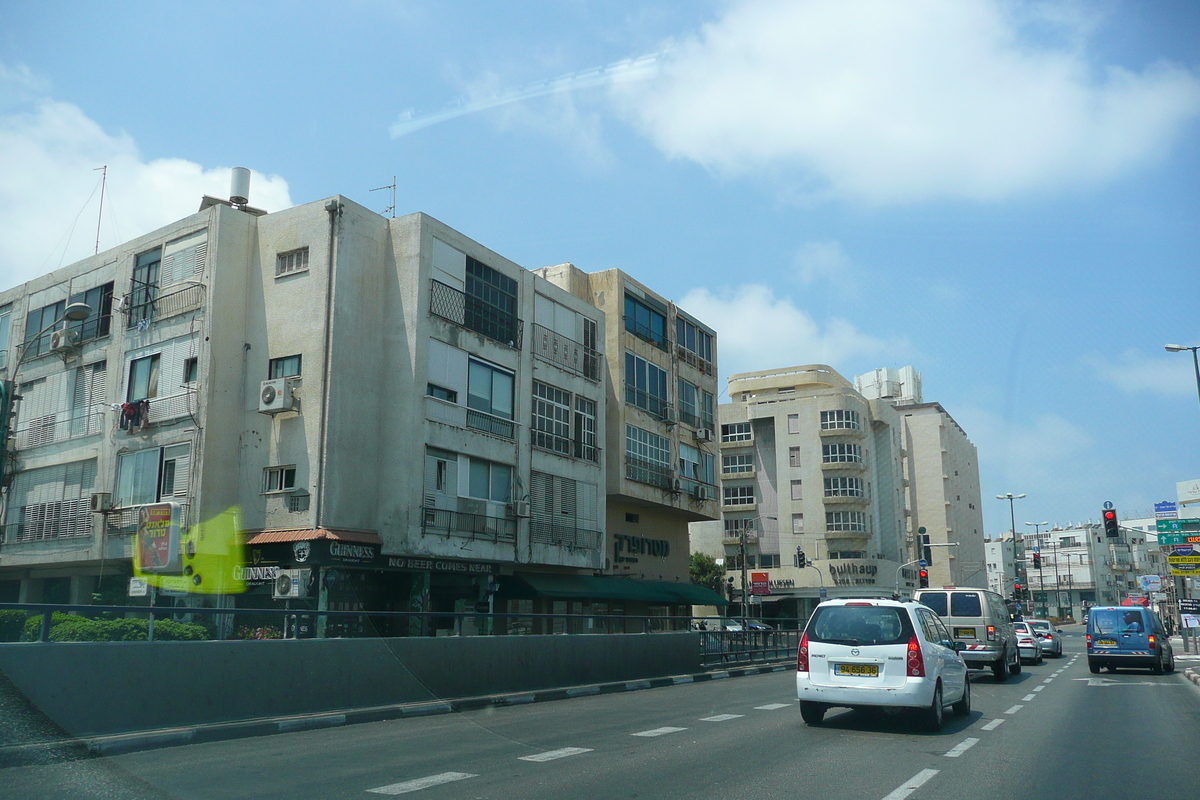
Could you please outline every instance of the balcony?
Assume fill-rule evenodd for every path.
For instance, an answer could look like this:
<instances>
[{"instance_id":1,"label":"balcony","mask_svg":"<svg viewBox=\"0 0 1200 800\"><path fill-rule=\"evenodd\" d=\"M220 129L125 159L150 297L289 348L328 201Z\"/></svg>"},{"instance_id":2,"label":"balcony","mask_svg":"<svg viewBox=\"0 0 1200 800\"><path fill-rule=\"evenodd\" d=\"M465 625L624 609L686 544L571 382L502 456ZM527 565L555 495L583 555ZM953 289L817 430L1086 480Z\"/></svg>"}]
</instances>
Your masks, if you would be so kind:
<instances>
[{"instance_id":1,"label":"balcony","mask_svg":"<svg viewBox=\"0 0 1200 800\"><path fill-rule=\"evenodd\" d=\"M722 540L723 546L735 546L740 547L742 540L741 535L725 535ZM758 533L755 531L748 531L745 536L745 540L747 547L753 546L757 546L758 542Z\"/></svg>"},{"instance_id":2,"label":"balcony","mask_svg":"<svg viewBox=\"0 0 1200 800\"><path fill-rule=\"evenodd\" d=\"M821 465L822 470L846 470L858 472L862 472L867 470L867 464L860 460L856 461L826 461L823 459Z\"/></svg>"},{"instance_id":3,"label":"balcony","mask_svg":"<svg viewBox=\"0 0 1200 800\"><path fill-rule=\"evenodd\" d=\"M864 495L827 495L823 497L823 501L826 506L864 506L869 504L870 499Z\"/></svg>"},{"instance_id":4,"label":"balcony","mask_svg":"<svg viewBox=\"0 0 1200 800\"><path fill-rule=\"evenodd\" d=\"M822 439L828 438L847 437L861 439L866 437L866 432L861 428L851 427L831 428L821 427L819 434Z\"/></svg>"},{"instance_id":5,"label":"balcony","mask_svg":"<svg viewBox=\"0 0 1200 800\"><path fill-rule=\"evenodd\" d=\"M530 434L532 446L537 449L570 458L574 458L595 463L599 462L601 448L593 444L555 435L548 432L534 429Z\"/></svg>"},{"instance_id":6,"label":"balcony","mask_svg":"<svg viewBox=\"0 0 1200 800\"><path fill-rule=\"evenodd\" d=\"M650 414L666 422L675 423L674 409L666 399L626 384L625 389L625 400L626 404L640 408Z\"/></svg>"},{"instance_id":7,"label":"balcony","mask_svg":"<svg viewBox=\"0 0 1200 800\"><path fill-rule=\"evenodd\" d=\"M716 496L716 486L699 480L687 478L680 478L680 490L692 499L701 502L706 502L715 500Z\"/></svg>"},{"instance_id":8,"label":"balcony","mask_svg":"<svg viewBox=\"0 0 1200 800\"><path fill-rule=\"evenodd\" d=\"M94 406L93 410L79 414L73 414L69 411L55 413L32 419L29 424L14 431L14 449L22 450L67 441L72 439L101 434L104 429L104 413Z\"/></svg>"},{"instance_id":9,"label":"balcony","mask_svg":"<svg viewBox=\"0 0 1200 800\"><path fill-rule=\"evenodd\" d=\"M598 531L534 517L530 522L530 542L574 549L600 550L602 545L602 534Z\"/></svg>"},{"instance_id":10,"label":"balcony","mask_svg":"<svg viewBox=\"0 0 1200 800\"><path fill-rule=\"evenodd\" d=\"M729 471L722 468L721 477L722 481L729 480L754 479L756 473L755 467L751 466L747 468L739 468L734 471Z\"/></svg>"},{"instance_id":11,"label":"balcony","mask_svg":"<svg viewBox=\"0 0 1200 800\"><path fill-rule=\"evenodd\" d=\"M702 358L682 345L677 344L676 351L678 359L686 363L706 375L715 375L715 368L712 362Z\"/></svg>"},{"instance_id":12,"label":"balcony","mask_svg":"<svg viewBox=\"0 0 1200 800\"><path fill-rule=\"evenodd\" d=\"M625 475L627 479L671 491L674 487L674 477L672 467L668 464L648 461L626 454L626 466Z\"/></svg>"},{"instance_id":13,"label":"balcony","mask_svg":"<svg viewBox=\"0 0 1200 800\"><path fill-rule=\"evenodd\" d=\"M504 517L497 517L431 508L423 508L422 521L422 533L462 537L475 540L503 543L516 543L516 520Z\"/></svg>"},{"instance_id":14,"label":"balcony","mask_svg":"<svg viewBox=\"0 0 1200 800\"><path fill-rule=\"evenodd\" d=\"M748 512L757 510L757 501L753 498L748 499L744 497L722 497L722 510L733 512Z\"/></svg>"},{"instance_id":15,"label":"balcony","mask_svg":"<svg viewBox=\"0 0 1200 800\"><path fill-rule=\"evenodd\" d=\"M199 308L203 305L205 294L205 286L197 283L157 296L158 288L151 286L126 295L121 304L122 312L128 315L127 328L144 330L156 320L178 315Z\"/></svg>"},{"instance_id":16,"label":"balcony","mask_svg":"<svg viewBox=\"0 0 1200 800\"><path fill-rule=\"evenodd\" d=\"M516 423L512 420L500 417L426 395L426 419L438 422L454 427L475 430L495 437L511 440L515 438Z\"/></svg>"},{"instance_id":17,"label":"balcony","mask_svg":"<svg viewBox=\"0 0 1200 800\"><path fill-rule=\"evenodd\" d=\"M482 335L502 345L518 350L522 347L523 320L463 291L432 279L430 313Z\"/></svg>"},{"instance_id":18,"label":"balcony","mask_svg":"<svg viewBox=\"0 0 1200 800\"><path fill-rule=\"evenodd\" d=\"M19 516L22 521L2 526L2 538L4 544L86 537L92 534L93 515L90 510L90 497L30 504L21 507L19 514L9 514L13 517Z\"/></svg>"},{"instance_id":19,"label":"balcony","mask_svg":"<svg viewBox=\"0 0 1200 800\"><path fill-rule=\"evenodd\" d=\"M532 327L533 332L532 351L534 355L567 371L597 383L600 381L600 372L603 361L603 354L541 325L535 323Z\"/></svg>"}]
</instances>

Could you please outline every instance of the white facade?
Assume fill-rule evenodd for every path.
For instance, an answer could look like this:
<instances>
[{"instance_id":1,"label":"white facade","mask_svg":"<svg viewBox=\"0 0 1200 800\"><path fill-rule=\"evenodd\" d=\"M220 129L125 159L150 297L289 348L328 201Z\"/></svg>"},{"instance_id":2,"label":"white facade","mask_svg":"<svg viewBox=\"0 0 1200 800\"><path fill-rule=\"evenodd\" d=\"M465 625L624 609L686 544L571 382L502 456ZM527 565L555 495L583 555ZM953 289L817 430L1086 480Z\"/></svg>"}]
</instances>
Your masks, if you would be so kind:
<instances>
[{"instance_id":1,"label":"white facade","mask_svg":"<svg viewBox=\"0 0 1200 800\"><path fill-rule=\"evenodd\" d=\"M987 588L1005 597L1010 597L1016 577L1014 544L1010 539L999 541L986 541L985 546L985 553L987 577L988 582Z\"/></svg>"},{"instance_id":2,"label":"white facade","mask_svg":"<svg viewBox=\"0 0 1200 800\"><path fill-rule=\"evenodd\" d=\"M923 402L921 383L921 374L910 365L899 369L889 368L879 368L863 375L856 376L854 380L854 389L868 399L883 399L894 405L918 404Z\"/></svg>"}]
</instances>

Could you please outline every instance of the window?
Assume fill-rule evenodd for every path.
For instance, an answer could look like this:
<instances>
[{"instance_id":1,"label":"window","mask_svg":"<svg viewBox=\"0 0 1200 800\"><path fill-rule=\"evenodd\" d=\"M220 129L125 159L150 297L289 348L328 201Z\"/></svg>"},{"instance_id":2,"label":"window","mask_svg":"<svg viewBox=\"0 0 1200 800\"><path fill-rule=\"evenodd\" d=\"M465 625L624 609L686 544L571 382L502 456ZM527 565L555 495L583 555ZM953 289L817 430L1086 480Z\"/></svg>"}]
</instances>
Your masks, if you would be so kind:
<instances>
[{"instance_id":1,"label":"window","mask_svg":"<svg viewBox=\"0 0 1200 800\"><path fill-rule=\"evenodd\" d=\"M667 373L657 366L627 351L625 361L625 375L626 403L641 408L658 417L665 417L668 406L667 399Z\"/></svg>"},{"instance_id":2,"label":"window","mask_svg":"<svg viewBox=\"0 0 1200 800\"><path fill-rule=\"evenodd\" d=\"M824 479L824 496L829 497L864 497L863 482L860 478L852 477L838 476Z\"/></svg>"},{"instance_id":3,"label":"window","mask_svg":"<svg viewBox=\"0 0 1200 800\"><path fill-rule=\"evenodd\" d=\"M625 512L625 522L633 524L638 524L640 521L640 515L636 513Z\"/></svg>"},{"instance_id":4,"label":"window","mask_svg":"<svg viewBox=\"0 0 1200 800\"><path fill-rule=\"evenodd\" d=\"M625 312L624 319L625 329L642 339L652 343L665 350L667 346L665 329L666 325L666 318L663 312L651 307L647 302L636 298L626 292L624 300Z\"/></svg>"},{"instance_id":5,"label":"window","mask_svg":"<svg viewBox=\"0 0 1200 800\"><path fill-rule=\"evenodd\" d=\"M6 542L25 541L92 535L93 517L89 508L89 496L95 489L97 462L92 459L76 462L20 471L13 475L6 512Z\"/></svg>"},{"instance_id":6,"label":"window","mask_svg":"<svg viewBox=\"0 0 1200 800\"><path fill-rule=\"evenodd\" d=\"M145 399L151 399L158 396L158 384L160 355L156 353L152 355L130 361L130 368L126 402L133 403Z\"/></svg>"},{"instance_id":7,"label":"window","mask_svg":"<svg viewBox=\"0 0 1200 800\"><path fill-rule=\"evenodd\" d=\"M196 383L198 374L198 357L190 357L185 360L184 365L183 384L188 385Z\"/></svg>"},{"instance_id":8,"label":"window","mask_svg":"<svg viewBox=\"0 0 1200 800\"><path fill-rule=\"evenodd\" d=\"M699 391L696 386L680 378L678 385L679 421L694 427L701 427L699 413Z\"/></svg>"},{"instance_id":9,"label":"window","mask_svg":"<svg viewBox=\"0 0 1200 800\"><path fill-rule=\"evenodd\" d=\"M466 283L464 319L465 326L494 340L516 347L520 339L519 324L516 314L517 302L517 281L467 256L466 261Z\"/></svg>"},{"instance_id":10,"label":"window","mask_svg":"<svg viewBox=\"0 0 1200 800\"><path fill-rule=\"evenodd\" d=\"M799 414L789 414L787 416L788 434L800 434Z\"/></svg>"},{"instance_id":11,"label":"window","mask_svg":"<svg viewBox=\"0 0 1200 800\"><path fill-rule=\"evenodd\" d=\"M276 262L275 276L279 277L303 271L307 271L309 262L309 248L305 247L295 250L278 254Z\"/></svg>"},{"instance_id":12,"label":"window","mask_svg":"<svg viewBox=\"0 0 1200 800\"><path fill-rule=\"evenodd\" d=\"M822 459L824 463L857 462L862 462L862 451L860 445L853 443L822 444Z\"/></svg>"},{"instance_id":13,"label":"window","mask_svg":"<svg viewBox=\"0 0 1200 800\"><path fill-rule=\"evenodd\" d=\"M866 551L844 551L829 551L828 558L832 560L866 559Z\"/></svg>"},{"instance_id":14,"label":"window","mask_svg":"<svg viewBox=\"0 0 1200 800\"><path fill-rule=\"evenodd\" d=\"M789 447L789 466L793 468L797 468L801 467L801 447Z\"/></svg>"},{"instance_id":15,"label":"window","mask_svg":"<svg viewBox=\"0 0 1200 800\"><path fill-rule=\"evenodd\" d=\"M856 430L860 428L860 420L858 412L850 410L832 410L820 412L821 430L842 429L854 429Z\"/></svg>"},{"instance_id":16,"label":"window","mask_svg":"<svg viewBox=\"0 0 1200 800\"><path fill-rule=\"evenodd\" d=\"M712 362L712 344L713 338L711 334L683 317L677 315L676 322L677 345L706 362Z\"/></svg>"},{"instance_id":17,"label":"window","mask_svg":"<svg viewBox=\"0 0 1200 800\"><path fill-rule=\"evenodd\" d=\"M457 403L458 394L456 391L431 383L427 383L427 396L433 397L439 399L452 403Z\"/></svg>"},{"instance_id":18,"label":"window","mask_svg":"<svg viewBox=\"0 0 1200 800\"><path fill-rule=\"evenodd\" d=\"M723 504L727 506L749 505L753 505L755 502L754 486L723 486Z\"/></svg>"},{"instance_id":19,"label":"window","mask_svg":"<svg viewBox=\"0 0 1200 800\"><path fill-rule=\"evenodd\" d=\"M473 457L469 457L469 466L468 497L506 503L511 499L512 466L510 466Z\"/></svg>"},{"instance_id":20,"label":"window","mask_svg":"<svg viewBox=\"0 0 1200 800\"><path fill-rule=\"evenodd\" d=\"M857 511L835 511L826 513L826 530L834 532L866 532L866 517L865 512Z\"/></svg>"},{"instance_id":21,"label":"window","mask_svg":"<svg viewBox=\"0 0 1200 800\"><path fill-rule=\"evenodd\" d=\"M714 414L715 402L713 393L701 389L701 395L700 414L702 427L706 428L711 430L715 425L715 418Z\"/></svg>"},{"instance_id":22,"label":"window","mask_svg":"<svg viewBox=\"0 0 1200 800\"><path fill-rule=\"evenodd\" d=\"M114 501L115 507L127 507L158 502L159 483L162 449L157 447L118 455L117 478Z\"/></svg>"},{"instance_id":23,"label":"window","mask_svg":"<svg viewBox=\"0 0 1200 800\"><path fill-rule=\"evenodd\" d=\"M670 440L635 426L626 424L626 475L628 479L670 489L671 473L671 459Z\"/></svg>"},{"instance_id":24,"label":"window","mask_svg":"<svg viewBox=\"0 0 1200 800\"><path fill-rule=\"evenodd\" d=\"M570 393L539 381L533 381L533 394L531 434L533 446L568 456L572 452L571 429L572 398Z\"/></svg>"},{"instance_id":25,"label":"window","mask_svg":"<svg viewBox=\"0 0 1200 800\"><path fill-rule=\"evenodd\" d=\"M137 256L132 277L128 323L129 328L139 327L139 322L152 320L155 316L155 302L158 296L161 258L162 249L156 249Z\"/></svg>"},{"instance_id":26,"label":"window","mask_svg":"<svg viewBox=\"0 0 1200 800\"><path fill-rule=\"evenodd\" d=\"M721 427L721 438L722 442L752 441L752 434L751 423L747 422L741 422L739 423L723 424Z\"/></svg>"},{"instance_id":27,"label":"window","mask_svg":"<svg viewBox=\"0 0 1200 800\"><path fill-rule=\"evenodd\" d=\"M80 341L88 341L108 336L110 331L114 282L109 282L103 285L71 296L69 303L86 303L91 309L91 314L83 321L70 323L70 328L79 332Z\"/></svg>"},{"instance_id":28,"label":"window","mask_svg":"<svg viewBox=\"0 0 1200 800\"><path fill-rule=\"evenodd\" d=\"M679 447L679 463L680 477L685 480L711 485L715 485L714 466L714 459L711 454L702 452L696 447L681 443Z\"/></svg>"},{"instance_id":29,"label":"window","mask_svg":"<svg viewBox=\"0 0 1200 800\"><path fill-rule=\"evenodd\" d=\"M263 493L289 492L295 489L296 467L292 465L265 468L264 473Z\"/></svg>"},{"instance_id":30,"label":"window","mask_svg":"<svg viewBox=\"0 0 1200 800\"><path fill-rule=\"evenodd\" d=\"M802 480L791 480L790 483L791 499L795 501L802 500Z\"/></svg>"},{"instance_id":31,"label":"window","mask_svg":"<svg viewBox=\"0 0 1200 800\"><path fill-rule=\"evenodd\" d=\"M65 301L59 301L27 313L24 334L24 352L30 359L49 351L50 341L55 323L61 318L65 310Z\"/></svg>"},{"instance_id":32,"label":"window","mask_svg":"<svg viewBox=\"0 0 1200 800\"><path fill-rule=\"evenodd\" d=\"M804 528L803 521L803 513L792 514L792 532L795 534L803 533Z\"/></svg>"},{"instance_id":33,"label":"window","mask_svg":"<svg viewBox=\"0 0 1200 800\"><path fill-rule=\"evenodd\" d=\"M597 433L596 429L597 405L595 401L576 395L575 436L575 456L592 462L599 462L599 449L597 445Z\"/></svg>"},{"instance_id":34,"label":"window","mask_svg":"<svg viewBox=\"0 0 1200 800\"><path fill-rule=\"evenodd\" d=\"M740 518L730 519L726 518L723 523L726 537L740 537L742 531L751 532L755 530L755 524L756 520L751 518Z\"/></svg>"},{"instance_id":35,"label":"window","mask_svg":"<svg viewBox=\"0 0 1200 800\"><path fill-rule=\"evenodd\" d=\"M471 359L468 368L468 400L467 404L469 408L509 420L513 419L513 402L514 378L513 373L483 362Z\"/></svg>"},{"instance_id":36,"label":"window","mask_svg":"<svg viewBox=\"0 0 1200 800\"><path fill-rule=\"evenodd\" d=\"M8 361L8 353L10 346L10 333L12 310L12 304L7 304L0 308L0 369L6 369Z\"/></svg>"},{"instance_id":37,"label":"window","mask_svg":"<svg viewBox=\"0 0 1200 800\"><path fill-rule=\"evenodd\" d=\"M759 564L757 565L761 568L777 568L781 566L780 558L780 554L774 554L760 553L758 557Z\"/></svg>"},{"instance_id":38,"label":"window","mask_svg":"<svg viewBox=\"0 0 1200 800\"><path fill-rule=\"evenodd\" d=\"M161 475L159 483L159 500L170 498L185 498L188 494L190 483L190 445L186 443L162 447L162 460Z\"/></svg>"},{"instance_id":39,"label":"window","mask_svg":"<svg viewBox=\"0 0 1200 800\"><path fill-rule=\"evenodd\" d=\"M747 453L748 454L722 455L722 472L728 474L750 473L754 470L753 461L753 454Z\"/></svg>"},{"instance_id":40,"label":"window","mask_svg":"<svg viewBox=\"0 0 1200 800\"><path fill-rule=\"evenodd\" d=\"M298 354L269 360L269 379L276 379L302 375L302 355Z\"/></svg>"}]
</instances>

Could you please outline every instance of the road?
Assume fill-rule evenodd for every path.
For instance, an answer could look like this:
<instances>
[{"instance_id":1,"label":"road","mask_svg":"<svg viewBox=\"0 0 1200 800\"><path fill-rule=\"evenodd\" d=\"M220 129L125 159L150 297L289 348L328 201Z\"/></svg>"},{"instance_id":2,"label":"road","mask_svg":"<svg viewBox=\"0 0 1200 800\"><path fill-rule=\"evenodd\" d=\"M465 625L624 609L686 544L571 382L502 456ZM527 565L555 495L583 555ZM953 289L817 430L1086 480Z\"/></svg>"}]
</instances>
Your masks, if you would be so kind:
<instances>
[{"instance_id":1,"label":"road","mask_svg":"<svg viewBox=\"0 0 1200 800\"><path fill-rule=\"evenodd\" d=\"M1194 800L1200 793L1194 780L1180 776L1180 757L1200 736L1200 691L1178 675L1153 676L1147 671L1089 674L1079 634L1070 634L1065 658L1049 660L1000 685L987 673L973 673L973 712L967 719L950 716L940 734L928 734L908 718L833 709L820 727L807 727L800 721L791 671L617 694L383 722L0 770L0 797L27 798L301 798L369 798L410 794L421 800L460 798L688 798L818 797L833 800L998 800L1049 797L1059 800L1102 800L1152 796L1160 800ZM1180 666L1200 666L1200 660L1180 661Z\"/></svg>"}]
</instances>

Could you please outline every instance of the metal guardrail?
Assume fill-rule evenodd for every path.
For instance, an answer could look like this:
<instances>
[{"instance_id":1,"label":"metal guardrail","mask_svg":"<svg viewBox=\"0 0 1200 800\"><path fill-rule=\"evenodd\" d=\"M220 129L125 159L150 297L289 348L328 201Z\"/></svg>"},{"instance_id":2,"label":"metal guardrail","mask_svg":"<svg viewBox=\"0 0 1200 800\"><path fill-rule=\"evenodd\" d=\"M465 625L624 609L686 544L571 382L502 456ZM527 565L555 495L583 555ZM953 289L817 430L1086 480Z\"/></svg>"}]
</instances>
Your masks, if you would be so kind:
<instances>
[{"instance_id":1,"label":"metal guardrail","mask_svg":"<svg viewBox=\"0 0 1200 800\"><path fill-rule=\"evenodd\" d=\"M151 287L126 295L123 306L124 312L128 315L127 328L138 328L140 323L146 323L185 312L200 306L203 302L205 294L205 286L197 283L157 296L152 296L158 291L157 287ZM140 302L134 302L135 295L140 298Z\"/></svg>"},{"instance_id":2,"label":"metal guardrail","mask_svg":"<svg viewBox=\"0 0 1200 800\"><path fill-rule=\"evenodd\" d=\"M511 543L516 541L516 523L515 519L433 508L423 508L422 513L422 531L430 533L442 533L480 540Z\"/></svg>"}]
</instances>

